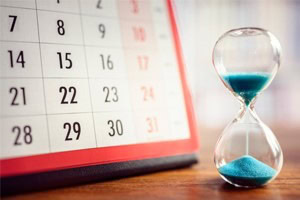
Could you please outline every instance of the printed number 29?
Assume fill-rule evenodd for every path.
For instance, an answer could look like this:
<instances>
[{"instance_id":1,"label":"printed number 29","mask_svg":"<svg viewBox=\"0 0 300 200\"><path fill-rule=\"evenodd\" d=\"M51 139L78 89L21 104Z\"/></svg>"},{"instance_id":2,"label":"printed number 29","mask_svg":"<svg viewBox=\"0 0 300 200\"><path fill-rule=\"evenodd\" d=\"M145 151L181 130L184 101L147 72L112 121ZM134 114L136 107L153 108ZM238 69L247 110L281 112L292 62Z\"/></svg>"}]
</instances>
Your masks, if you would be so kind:
<instances>
[{"instance_id":1,"label":"printed number 29","mask_svg":"<svg viewBox=\"0 0 300 200\"><path fill-rule=\"evenodd\" d=\"M70 136L71 132L73 132L77 134L76 139L77 140L79 140L80 135L81 131L81 127L79 122L74 122L73 124L66 122L65 124L64 122L63 128L66 129L67 129L67 133L65 139L65 141L70 141L74 139Z\"/></svg>"}]
</instances>

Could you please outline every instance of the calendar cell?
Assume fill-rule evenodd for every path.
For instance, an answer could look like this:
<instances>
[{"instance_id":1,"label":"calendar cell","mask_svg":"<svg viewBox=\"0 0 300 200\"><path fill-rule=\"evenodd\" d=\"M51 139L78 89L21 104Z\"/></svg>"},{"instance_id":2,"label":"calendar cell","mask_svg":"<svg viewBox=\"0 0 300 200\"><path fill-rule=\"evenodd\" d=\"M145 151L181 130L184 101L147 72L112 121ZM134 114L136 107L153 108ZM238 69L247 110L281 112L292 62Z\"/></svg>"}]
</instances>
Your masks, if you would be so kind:
<instances>
[{"instance_id":1,"label":"calendar cell","mask_svg":"<svg viewBox=\"0 0 300 200\"><path fill-rule=\"evenodd\" d=\"M80 0L81 4L81 13L85 15L92 15L108 17L118 18L118 13L116 7L116 1L114 0L90 0L88 1L84 0Z\"/></svg>"},{"instance_id":2,"label":"calendar cell","mask_svg":"<svg viewBox=\"0 0 300 200\"><path fill-rule=\"evenodd\" d=\"M112 19L101 17L103 18L88 16L83 16L82 19L83 25L84 39L85 45L99 46L102 47L122 47L121 42L120 29L119 25L119 21L116 17L116 19Z\"/></svg>"},{"instance_id":3,"label":"calendar cell","mask_svg":"<svg viewBox=\"0 0 300 200\"><path fill-rule=\"evenodd\" d=\"M87 79L45 79L45 90L47 109L47 114L70 113L87 112L91 112L91 106L88 81Z\"/></svg>"},{"instance_id":4,"label":"calendar cell","mask_svg":"<svg viewBox=\"0 0 300 200\"><path fill-rule=\"evenodd\" d=\"M122 19L127 19L140 21L141 20L151 20L151 9L150 11L151 5L151 1L145 0L121 0L123 1L118 1L119 7L119 12Z\"/></svg>"},{"instance_id":5,"label":"calendar cell","mask_svg":"<svg viewBox=\"0 0 300 200\"><path fill-rule=\"evenodd\" d=\"M6 118L0 118L1 127L0 154L1 159L11 158L15 157L24 156L34 155L38 154L49 153L49 149L48 136L47 130L46 118L43 114L43 116L22 117Z\"/></svg>"},{"instance_id":6,"label":"calendar cell","mask_svg":"<svg viewBox=\"0 0 300 200\"><path fill-rule=\"evenodd\" d=\"M164 90L164 85L162 81L152 80L135 80L130 82L131 91L132 95L132 104L134 105L133 109L136 110L143 109L164 108L165 104L164 99L164 94L163 96Z\"/></svg>"},{"instance_id":7,"label":"calendar cell","mask_svg":"<svg viewBox=\"0 0 300 200\"><path fill-rule=\"evenodd\" d=\"M37 2L37 8L41 10L47 10L59 12L64 12L79 13L79 4L77 0L51 0L53 1L45 0L36 0Z\"/></svg>"},{"instance_id":8,"label":"calendar cell","mask_svg":"<svg viewBox=\"0 0 300 200\"><path fill-rule=\"evenodd\" d=\"M93 108L94 112L111 111L131 111L130 96L128 88L128 84L127 80L115 79L102 79L104 80L96 79L91 79L90 81L92 100Z\"/></svg>"},{"instance_id":9,"label":"calendar cell","mask_svg":"<svg viewBox=\"0 0 300 200\"><path fill-rule=\"evenodd\" d=\"M157 110L153 109L155 110L144 110L141 112L136 112L135 117L135 119L134 123L136 124L137 130L137 139L138 143L142 143L153 142L168 140L167 139L171 137L169 135L170 133L168 129L168 123L167 116L165 112L161 110Z\"/></svg>"},{"instance_id":10,"label":"calendar cell","mask_svg":"<svg viewBox=\"0 0 300 200\"><path fill-rule=\"evenodd\" d=\"M181 104L179 107L177 103L177 107L169 108L168 115L171 132L169 139L171 140L186 139L190 138L190 133L187 120L187 115L185 110L184 105Z\"/></svg>"},{"instance_id":11,"label":"calendar cell","mask_svg":"<svg viewBox=\"0 0 300 200\"><path fill-rule=\"evenodd\" d=\"M160 54L159 59L162 66L162 73L165 78L180 79L180 77L178 65L175 55L175 54L170 47L166 47L164 48L160 48L159 50ZM164 52L166 53L163 53Z\"/></svg>"},{"instance_id":12,"label":"calendar cell","mask_svg":"<svg viewBox=\"0 0 300 200\"><path fill-rule=\"evenodd\" d=\"M75 78L76 77L87 78L87 71L86 69L84 47L67 45L41 44L42 62L44 77L53 77L51 78L60 77L71 77Z\"/></svg>"},{"instance_id":13,"label":"calendar cell","mask_svg":"<svg viewBox=\"0 0 300 200\"><path fill-rule=\"evenodd\" d=\"M36 8L35 1L36 0L0 0L0 6L6 6L20 8L29 8L34 9Z\"/></svg>"},{"instance_id":14,"label":"calendar cell","mask_svg":"<svg viewBox=\"0 0 300 200\"><path fill-rule=\"evenodd\" d=\"M128 112L110 112L106 113L98 113L94 114L95 122L95 126L97 139L97 143L99 147L117 146L129 144L135 144L136 142L135 132L133 124L132 113Z\"/></svg>"},{"instance_id":15,"label":"calendar cell","mask_svg":"<svg viewBox=\"0 0 300 200\"><path fill-rule=\"evenodd\" d=\"M154 51L150 51L146 49L144 50L138 50L128 49L130 50L126 50L125 55L128 68L128 73L130 78L135 79L145 79L145 78L149 79L153 79L157 80L162 78L161 73L161 67L159 63L159 59L158 54Z\"/></svg>"},{"instance_id":16,"label":"calendar cell","mask_svg":"<svg viewBox=\"0 0 300 200\"><path fill-rule=\"evenodd\" d=\"M152 0L151 3L151 8L152 18L154 23L159 22L164 23L168 23L168 15L169 15L166 11L166 3L165 1L157 0Z\"/></svg>"},{"instance_id":17,"label":"calendar cell","mask_svg":"<svg viewBox=\"0 0 300 200\"><path fill-rule=\"evenodd\" d=\"M125 48L130 48L135 49L146 48L150 50L156 51L156 46L152 44L155 44L155 37L153 28L151 23L142 22L136 21L137 22L127 21L121 20L121 26L123 43Z\"/></svg>"},{"instance_id":18,"label":"calendar cell","mask_svg":"<svg viewBox=\"0 0 300 200\"><path fill-rule=\"evenodd\" d=\"M176 62L171 60L161 59L162 64L161 65L163 66L161 70L163 75L165 78L166 79L173 79L180 78L179 70L178 69L177 64Z\"/></svg>"},{"instance_id":19,"label":"calendar cell","mask_svg":"<svg viewBox=\"0 0 300 200\"><path fill-rule=\"evenodd\" d=\"M43 83L42 79L0 79L1 95L1 116L11 116L38 115L45 114L44 96L43 89Z\"/></svg>"},{"instance_id":20,"label":"calendar cell","mask_svg":"<svg viewBox=\"0 0 300 200\"><path fill-rule=\"evenodd\" d=\"M168 23L157 23L157 21L154 25L155 31L155 36L157 43L158 47L162 49L165 47L168 47L172 49L173 52L174 50L174 48L173 39L170 33L170 28Z\"/></svg>"},{"instance_id":21,"label":"calendar cell","mask_svg":"<svg viewBox=\"0 0 300 200\"><path fill-rule=\"evenodd\" d=\"M8 42L0 42L0 56L1 64L0 73L0 77L42 77L41 67L40 54L39 45L37 44L24 43Z\"/></svg>"},{"instance_id":22,"label":"calendar cell","mask_svg":"<svg viewBox=\"0 0 300 200\"><path fill-rule=\"evenodd\" d=\"M176 79L172 79L168 78L170 79L165 79L165 100L168 107L172 107L173 108L178 106L179 105L183 105L184 101L184 98L182 93L183 91L180 80Z\"/></svg>"},{"instance_id":23,"label":"calendar cell","mask_svg":"<svg viewBox=\"0 0 300 200\"><path fill-rule=\"evenodd\" d=\"M52 152L58 152L62 151L75 150L91 148L96 148L96 142L92 114L66 114L62 115L48 115L49 127L50 143Z\"/></svg>"},{"instance_id":24,"label":"calendar cell","mask_svg":"<svg viewBox=\"0 0 300 200\"><path fill-rule=\"evenodd\" d=\"M80 19L81 20L79 15L71 14L66 14L53 12L43 11L38 11L38 17L40 36L40 42L43 43L47 43L70 44L83 44L82 37L81 23Z\"/></svg>"},{"instance_id":25,"label":"calendar cell","mask_svg":"<svg viewBox=\"0 0 300 200\"><path fill-rule=\"evenodd\" d=\"M88 65L89 77L95 78L125 78L127 74L126 71L126 66L125 64L122 50L121 50L114 48L106 48L90 47L86 47L87 61Z\"/></svg>"},{"instance_id":26,"label":"calendar cell","mask_svg":"<svg viewBox=\"0 0 300 200\"><path fill-rule=\"evenodd\" d=\"M0 40L11 41L34 42L38 42L38 34L37 23L36 12L35 10L23 9L14 8L0 7L0 28L1 26L0 35Z\"/></svg>"}]
</instances>

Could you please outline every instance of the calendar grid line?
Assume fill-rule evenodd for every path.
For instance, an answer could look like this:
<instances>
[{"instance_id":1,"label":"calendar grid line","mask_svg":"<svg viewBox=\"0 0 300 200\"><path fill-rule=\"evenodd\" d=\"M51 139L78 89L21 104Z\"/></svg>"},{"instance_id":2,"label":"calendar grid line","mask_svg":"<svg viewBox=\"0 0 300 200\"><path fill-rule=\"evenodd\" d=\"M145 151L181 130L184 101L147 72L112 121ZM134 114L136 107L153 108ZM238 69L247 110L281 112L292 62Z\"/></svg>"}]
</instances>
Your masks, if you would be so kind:
<instances>
[{"instance_id":1,"label":"calendar grid line","mask_svg":"<svg viewBox=\"0 0 300 200\"><path fill-rule=\"evenodd\" d=\"M18 79L20 80L25 79L45 80L59 79L60 80L89 80L87 79L94 80L124 80L122 81L129 80L123 77L86 77L87 78L83 77L42 77L44 78L38 77L25 77L21 76L17 77L12 77L6 76L8 77L0 77L0 80ZM132 79L134 80L132 81L141 81L146 79L144 78L150 78L147 80L153 80L157 81L162 79L161 78L156 76L142 76L138 78L132 78L135 76L130 76L127 78ZM167 80L174 79L174 78L170 76Z\"/></svg>"},{"instance_id":2,"label":"calendar grid line","mask_svg":"<svg viewBox=\"0 0 300 200\"><path fill-rule=\"evenodd\" d=\"M62 46L71 46L84 47L82 46L96 48L102 49L101 48L105 49L109 48L110 49L119 49L120 47L121 46L111 46L99 45L95 45L81 44L62 43L46 42L42 42L26 41L4 40L0 39L0 42L4 42L19 43L39 44L57 45ZM132 50L136 51L137 47L135 46L122 46L123 49L126 50ZM137 48L143 50L149 50L149 47L145 47L145 45L141 45ZM172 45L167 45L164 47L168 48L173 46Z\"/></svg>"},{"instance_id":3,"label":"calendar grid line","mask_svg":"<svg viewBox=\"0 0 300 200\"><path fill-rule=\"evenodd\" d=\"M89 96L91 108L92 117L93 119L93 126L95 141L96 147L98 147L97 136L95 124L94 109L93 105L91 92L90 79L88 79ZM86 47L83 43L84 53L84 58L87 72L87 76L89 76L89 70L87 59L87 54ZM80 23L82 31L82 38L84 44L85 42L84 31L82 19L82 15L80 15ZM82 1L78 0L79 7L80 13L81 11L81 2Z\"/></svg>"},{"instance_id":4,"label":"calendar grid line","mask_svg":"<svg viewBox=\"0 0 300 200\"><path fill-rule=\"evenodd\" d=\"M27 10L31 10L42 11L56 13L60 13L72 15L78 15L90 17L103 17L109 19L118 19L118 16L110 16L100 15L92 14L88 14L84 12L84 13L80 11L79 13L74 12L62 11L56 11L52 10L42 9L35 7L37 8L28 8L24 7L12 6L0 5L0 7L9 8L23 9ZM152 21L154 19L139 19L125 18L120 19L120 20L128 22L143 22L143 23ZM159 22L159 20L156 21Z\"/></svg>"},{"instance_id":5,"label":"calendar grid line","mask_svg":"<svg viewBox=\"0 0 300 200\"><path fill-rule=\"evenodd\" d=\"M45 87L44 74L42 60L41 49L41 45L39 42L40 58L41 69L42 75L43 91L44 103L46 118L46 122L48 139L49 151L52 152L51 149L50 133L49 128L49 120L47 114L47 105L46 100ZM38 39L40 42L40 35L39 26L39 22L38 13L36 9L36 17L37 27ZM37 0L35 0L35 4L37 7Z\"/></svg>"},{"instance_id":6,"label":"calendar grid line","mask_svg":"<svg viewBox=\"0 0 300 200\"><path fill-rule=\"evenodd\" d=\"M64 112L62 113L55 113L39 114L35 114L17 115L4 115L0 116L0 118L6 118L21 117L19 118L27 117L44 116L48 116L63 115L67 115L88 114L92 114L92 112ZM94 114L107 113L114 113L119 112L126 113L130 113L130 110L126 109L110 110L97 111L93 111ZM165 110L165 107L153 107L149 108L145 108L134 110L135 112L152 111L156 111L156 112L160 111Z\"/></svg>"}]
</instances>

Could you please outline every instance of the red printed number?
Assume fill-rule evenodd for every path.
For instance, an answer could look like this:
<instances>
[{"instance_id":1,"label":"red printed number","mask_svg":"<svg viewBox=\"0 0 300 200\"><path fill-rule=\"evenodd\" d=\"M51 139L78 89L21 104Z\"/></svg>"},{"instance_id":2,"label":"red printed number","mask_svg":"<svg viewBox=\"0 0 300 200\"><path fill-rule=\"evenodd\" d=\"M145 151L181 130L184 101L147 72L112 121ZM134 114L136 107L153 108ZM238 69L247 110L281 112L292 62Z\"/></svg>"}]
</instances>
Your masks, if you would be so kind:
<instances>
[{"instance_id":1,"label":"red printed number","mask_svg":"<svg viewBox=\"0 0 300 200\"><path fill-rule=\"evenodd\" d=\"M139 56L141 55L137 56L137 59L139 67L140 70L144 71L148 69L148 63L149 61L148 56Z\"/></svg>"},{"instance_id":2,"label":"red printed number","mask_svg":"<svg viewBox=\"0 0 300 200\"><path fill-rule=\"evenodd\" d=\"M139 26L140 27L133 26L135 27L132 27L134 37L134 41L135 40L139 42L145 42L146 40L146 33L144 28Z\"/></svg>"},{"instance_id":3,"label":"red printed number","mask_svg":"<svg viewBox=\"0 0 300 200\"><path fill-rule=\"evenodd\" d=\"M143 86L142 85L141 90L143 93L143 100L146 101L155 100L154 89L151 87L147 87Z\"/></svg>"},{"instance_id":4,"label":"red printed number","mask_svg":"<svg viewBox=\"0 0 300 200\"><path fill-rule=\"evenodd\" d=\"M132 10L132 11L134 14L138 14L139 13L139 9L138 0L131 0Z\"/></svg>"},{"instance_id":5,"label":"red printed number","mask_svg":"<svg viewBox=\"0 0 300 200\"><path fill-rule=\"evenodd\" d=\"M149 133L153 133L158 132L158 125L156 117L147 117L146 120L148 127L147 132Z\"/></svg>"}]
</instances>

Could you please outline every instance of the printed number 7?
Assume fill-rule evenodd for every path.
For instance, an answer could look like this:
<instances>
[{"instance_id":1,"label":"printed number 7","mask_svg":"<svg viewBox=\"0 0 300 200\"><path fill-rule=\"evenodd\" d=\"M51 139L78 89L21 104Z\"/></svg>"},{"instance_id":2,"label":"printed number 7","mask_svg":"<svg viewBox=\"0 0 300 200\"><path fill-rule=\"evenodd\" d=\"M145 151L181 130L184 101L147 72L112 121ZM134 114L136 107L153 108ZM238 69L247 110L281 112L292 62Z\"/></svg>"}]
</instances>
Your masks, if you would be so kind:
<instances>
[{"instance_id":1,"label":"printed number 7","mask_svg":"<svg viewBox=\"0 0 300 200\"><path fill-rule=\"evenodd\" d=\"M14 30L15 25L17 18L17 16L13 15L9 15L9 18L13 18L12 24L10 30L10 32L13 32Z\"/></svg>"}]
</instances>

